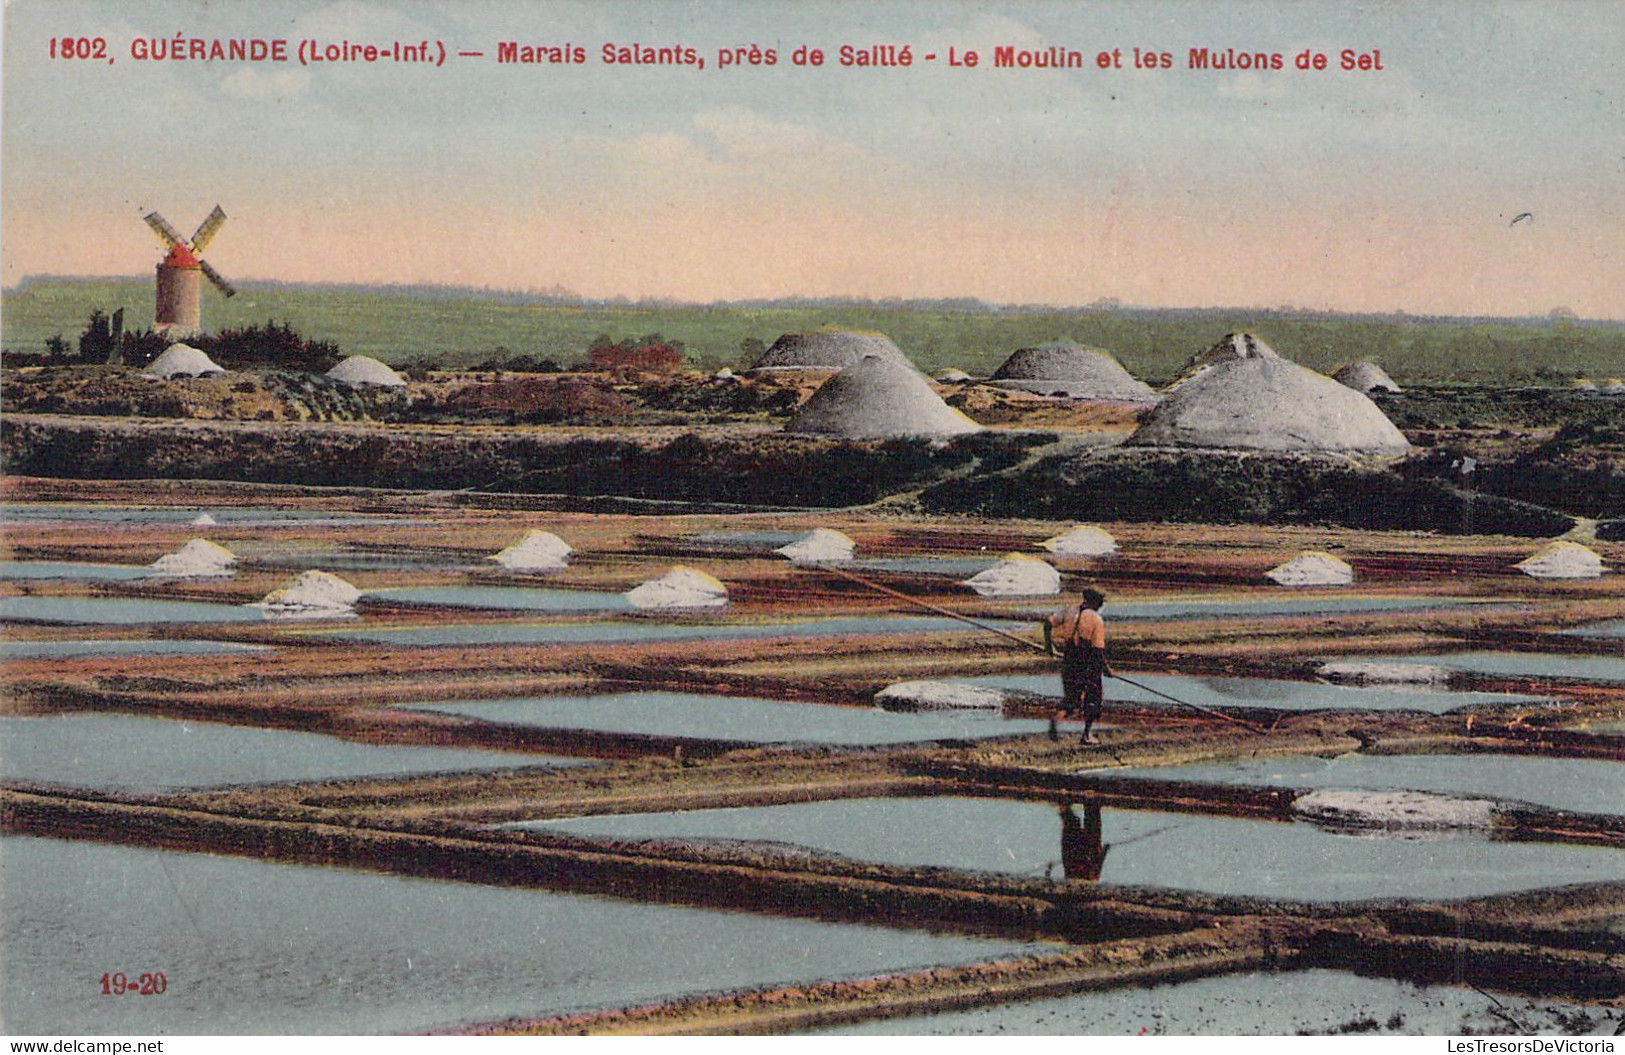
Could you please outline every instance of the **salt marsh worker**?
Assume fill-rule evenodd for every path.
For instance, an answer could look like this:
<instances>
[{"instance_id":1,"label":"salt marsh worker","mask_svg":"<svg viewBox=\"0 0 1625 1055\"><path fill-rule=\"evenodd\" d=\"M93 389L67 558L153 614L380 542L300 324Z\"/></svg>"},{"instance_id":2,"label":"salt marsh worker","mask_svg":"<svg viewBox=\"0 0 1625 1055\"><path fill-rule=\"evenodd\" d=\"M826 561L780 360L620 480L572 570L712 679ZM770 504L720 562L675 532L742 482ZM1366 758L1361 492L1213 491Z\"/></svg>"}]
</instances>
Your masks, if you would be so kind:
<instances>
[{"instance_id":1,"label":"salt marsh worker","mask_svg":"<svg viewBox=\"0 0 1625 1055\"><path fill-rule=\"evenodd\" d=\"M1094 745L1100 741L1091 734L1092 726L1102 715L1104 698L1103 676L1115 676L1105 658L1106 637L1104 624L1099 612L1105 601L1105 595L1091 586L1080 593L1080 602L1052 614L1042 625L1046 650L1052 655L1059 655L1062 661L1062 691L1061 708L1051 718L1049 732L1050 740L1059 740L1058 721L1081 712L1085 725L1081 743Z\"/></svg>"}]
</instances>

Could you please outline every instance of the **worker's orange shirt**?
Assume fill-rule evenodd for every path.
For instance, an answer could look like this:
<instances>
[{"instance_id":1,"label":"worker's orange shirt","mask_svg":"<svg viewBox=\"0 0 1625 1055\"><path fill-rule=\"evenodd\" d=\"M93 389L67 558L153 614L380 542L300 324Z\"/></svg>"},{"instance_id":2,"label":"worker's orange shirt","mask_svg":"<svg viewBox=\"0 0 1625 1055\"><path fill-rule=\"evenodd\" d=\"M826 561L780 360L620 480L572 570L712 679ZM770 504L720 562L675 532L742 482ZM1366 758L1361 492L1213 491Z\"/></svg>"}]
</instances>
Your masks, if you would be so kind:
<instances>
[{"instance_id":1,"label":"worker's orange shirt","mask_svg":"<svg viewBox=\"0 0 1625 1055\"><path fill-rule=\"evenodd\" d=\"M1104 623L1099 614L1093 610L1079 606L1059 611L1048 617L1052 630L1052 639L1057 646L1062 647L1071 644L1087 644L1101 650L1105 648L1106 640Z\"/></svg>"}]
</instances>

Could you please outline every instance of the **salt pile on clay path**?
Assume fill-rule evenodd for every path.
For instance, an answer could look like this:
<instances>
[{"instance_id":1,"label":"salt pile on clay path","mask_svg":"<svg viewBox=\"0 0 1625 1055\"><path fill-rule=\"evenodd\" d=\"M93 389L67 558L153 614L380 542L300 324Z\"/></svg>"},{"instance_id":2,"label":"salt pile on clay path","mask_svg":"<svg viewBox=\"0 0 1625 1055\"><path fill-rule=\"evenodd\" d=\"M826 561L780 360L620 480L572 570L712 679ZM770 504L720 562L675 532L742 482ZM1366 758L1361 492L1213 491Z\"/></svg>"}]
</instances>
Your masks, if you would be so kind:
<instances>
[{"instance_id":1,"label":"salt pile on clay path","mask_svg":"<svg viewBox=\"0 0 1625 1055\"><path fill-rule=\"evenodd\" d=\"M1118 548L1115 538L1107 532L1099 528L1088 526L1079 526L1039 543L1040 546L1059 556L1106 556L1115 553Z\"/></svg>"},{"instance_id":2,"label":"salt pile on clay path","mask_svg":"<svg viewBox=\"0 0 1625 1055\"><path fill-rule=\"evenodd\" d=\"M361 591L351 584L335 575L319 570L307 570L266 595L257 605L270 613L297 614L348 614L361 596Z\"/></svg>"},{"instance_id":3,"label":"salt pile on clay path","mask_svg":"<svg viewBox=\"0 0 1625 1055\"><path fill-rule=\"evenodd\" d=\"M232 552L224 547L209 541L194 538L177 551L160 557L149 566L149 577L186 578L226 577L232 575L237 558Z\"/></svg>"},{"instance_id":4,"label":"salt pile on clay path","mask_svg":"<svg viewBox=\"0 0 1625 1055\"><path fill-rule=\"evenodd\" d=\"M327 372L326 377L339 384L352 388L374 387L379 388L406 388L406 381L388 365L373 357L361 355L353 355L343 360Z\"/></svg>"},{"instance_id":5,"label":"salt pile on clay path","mask_svg":"<svg viewBox=\"0 0 1625 1055\"><path fill-rule=\"evenodd\" d=\"M215 375L225 373L224 369L214 362L201 350L182 343L173 344L161 354L148 366L141 376L152 379L164 379L176 377Z\"/></svg>"},{"instance_id":6,"label":"salt pile on clay path","mask_svg":"<svg viewBox=\"0 0 1625 1055\"><path fill-rule=\"evenodd\" d=\"M1065 341L1058 341L1046 345L1021 349L1012 354L995 372L990 380L993 385L1044 395L1080 399L1142 403L1154 403L1159 398L1151 388L1131 375L1108 351Z\"/></svg>"},{"instance_id":7,"label":"salt pile on clay path","mask_svg":"<svg viewBox=\"0 0 1625 1055\"><path fill-rule=\"evenodd\" d=\"M1322 664L1316 671L1317 676L1331 681L1379 684L1440 684L1449 681L1450 670L1439 665L1400 661L1370 660L1337 660Z\"/></svg>"},{"instance_id":8,"label":"salt pile on clay path","mask_svg":"<svg viewBox=\"0 0 1625 1055\"><path fill-rule=\"evenodd\" d=\"M881 334L858 331L820 330L816 331L783 334L752 366L752 370L843 370L860 363L866 356L876 356L907 365L907 359L890 339Z\"/></svg>"},{"instance_id":9,"label":"salt pile on clay path","mask_svg":"<svg viewBox=\"0 0 1625 1055\"><path fill-rule=\"evenodd\" d=\"M831 435L853 439L878 439L912 437L948 437L983 431L981 426L945 403L924 378L904 360L869 356L826 381L800 408L785 427L786 432Z\"/></svg>"},{"instance_id":10,"label":"salt pile on clay path","mask_svg":"<svg viewBox=\"0 0 1625 1055\"><path fill-rule=\"evenodd\" d=\"M190 522L191 526L198 527L217 526L217 522L210 513L204 512Z\"/></svg>"},{"instance_id":11,"label":"salt pile on clay path","mask_svg":"<svg viewBox=\"0 0 1625 1055\"><path fill-rule=\"evenodd\" d=\"M1363 393L1378 391L1398 393L1403 390L1381 367L1369 362L1357 362L1348 364L1340 368L1331 375L1334 380L1350 388Z\"/></svg>"},{"instance_id":12,"label":"salt pile on clay path","mask_svg":"<svg viewBox=\"0 0 1625 1055\"><path fill-rule=\"evenodd\" d=\"M519 541L488 557L510 571L521 572L563 571L567 566L567 558L574 551L564 540L555 534L541 530L530 530Z\"/></svg>"},{"instance_id":13,"label":"salt pile on clay path","mask_svg":"<svg viewBox=\"0 0 1625 1055\"><path fill-rule=\"evenodd\" d=\"M1012 553L995 565L962 582L982 596L1047 596L1059 594L1061 590L1061 576L1059 571L1042 559L1024 554Z\"/></svg>"},{"instance_id":14,"label":"salt pile on clay path","mask_svg":"<svg viewBox=\"0 0 1625 1055\"><path fill-rule=\"evenodd\" d=\"M1327 553L1318 551L1308 551L1268 571L1266 577L1283 586L1347 585L1353 582L1354 576L1352 567L1345 562Z\"/></svg>"},{"instance_id":15,"label":"salt pile on clay path","mask_svg":"<svg viewBox=\"0 0 1625 1055\"><path fill-rule=\"evenodd\" d=\"M952 683L921 680L897 683L882 690L873 697L876 705L888 711L921 711L972 710L1002 713L1007 695L996 689Z\"/></svg>"},{"instance_id":16,"label":"salt pile on clay path","mask_svg":"<svg viewBox=\"0 0 1625 1055\"><path fill-rule=\"evenodd\" d=\"M1514 566L1531 577L1549 579L1583 579L1600 577L1604 571L1601 557L1586 546L1571 541L1558 541L1552 543L1537 554Z\"/></svg>"},{"instance_id":17,"label":"salt pile on clay path","mask_svg":"<svg viewBox=\"0 0 1625 1055\"><path fill-rule=\"evenodd\" d=\"M728 602L727 588L723 583L707 573L683 566L675 566L663 576L643 583L625 595L631 606L643 610L691 609L725 606Z\"/></svg>"},{"instance_id":18,"label":"salt pile on clay path","mask_svg":"<svg viewBox=\"0 0 1625 1055\"><path fill-rule=\"evenodd\" d=\"M1191 370L1167 392L1125 444L1135 446L1335 452L1392 455L1408 452L1410 443L1368 396L1284 358L1249 333L1232 334L1194 358Z\"/></svg>"},{"instance_id":19,"label":"salt pile on clay path","mask_svg":"<svg viewBox=\"0 0 1625 1055\"><path fill-rule=\"evenodd\" d=\"M841 532L830 529L817 528L793 542L774 551L786 557L796 564L809 564L836 561L849 561L854 557L855 541Z\"/></svg>"}]
</instances>

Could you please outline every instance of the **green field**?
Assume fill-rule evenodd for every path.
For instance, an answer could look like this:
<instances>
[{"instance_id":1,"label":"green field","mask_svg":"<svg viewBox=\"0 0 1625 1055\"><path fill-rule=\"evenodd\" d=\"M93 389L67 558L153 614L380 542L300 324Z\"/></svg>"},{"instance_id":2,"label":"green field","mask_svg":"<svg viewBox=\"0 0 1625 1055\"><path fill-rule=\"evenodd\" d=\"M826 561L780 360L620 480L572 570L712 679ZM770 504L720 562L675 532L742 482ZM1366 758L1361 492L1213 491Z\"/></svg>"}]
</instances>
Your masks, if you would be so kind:
<instances>
[{"instance_id":1,"label":"green field","mask_svg":"<svg viewBox=\"0 0 1625 1055\"><path fill-rule=\"evenodd\" d=\"M1289 358L1324 372L1357 358L1377 361L1399 380L1455 380L1506 384L1563 382L1582 375L1597 378L1625 375L1625 324L1549 320L1494 322L1385 316L1333 316L1245 310L949 310L933 306L881 303L783 307L560 305L469 291L407 291L245 285L231 301L208 289L202 311L211 331L274 321L289 323L306 337L336 342L345 354L367 354L397 365L426 359L444 367L463 367L509 354L551 359L566 365L583 360L592 340L602 334L617 340L656 333L681 342L694 362L708 368L739 364L742 343L751 337L769 345L780 333L829 326L875 330L888 335L927 372L950 366L987 374L1016 348L1066 338L1111 350L1136 375L1158 384L1173 379L1191 355L1234 329L1252 330ZM146 329L152 323L153 295L151 281L41 279L3 294L0 334L5 351L40 353L55 333L75 343L91 310L125 308L127 329Z\"/></svg>"}]
</instances>

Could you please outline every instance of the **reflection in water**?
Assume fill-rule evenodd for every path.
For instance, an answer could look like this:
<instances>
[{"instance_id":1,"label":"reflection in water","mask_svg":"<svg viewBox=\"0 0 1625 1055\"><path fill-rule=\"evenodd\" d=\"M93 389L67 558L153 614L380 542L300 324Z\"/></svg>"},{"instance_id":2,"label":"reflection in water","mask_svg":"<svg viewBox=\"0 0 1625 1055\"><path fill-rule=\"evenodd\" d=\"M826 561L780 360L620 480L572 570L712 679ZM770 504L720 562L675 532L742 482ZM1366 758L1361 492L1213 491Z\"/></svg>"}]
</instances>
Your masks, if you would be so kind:
<instances>
[{"instance_id":1,"label":"reflection in water","mask_svg":"<svg viewBox=\"0 0 1625 1055\"><path fill-rule=\"evenodd\" d=\"M1081 824L1072 804L1062 804L1058 806L1061 822L1061 848L1063 872L1066 880L1099 882L1105 858L1111 847L1102 841L1102 812L1100 806L1091 800L1084 803L1085 815Z\"/></svg>"}]
</instances>

